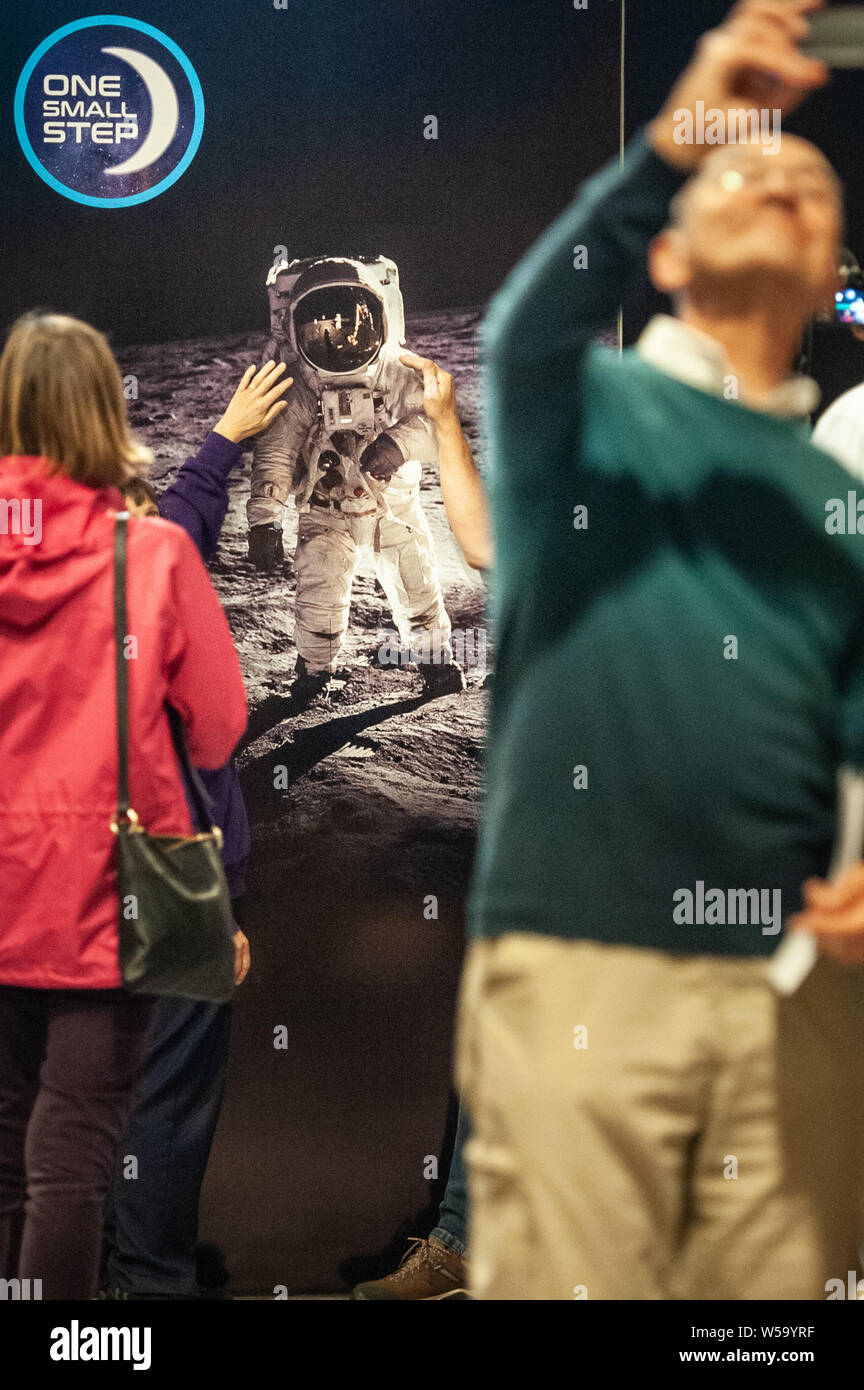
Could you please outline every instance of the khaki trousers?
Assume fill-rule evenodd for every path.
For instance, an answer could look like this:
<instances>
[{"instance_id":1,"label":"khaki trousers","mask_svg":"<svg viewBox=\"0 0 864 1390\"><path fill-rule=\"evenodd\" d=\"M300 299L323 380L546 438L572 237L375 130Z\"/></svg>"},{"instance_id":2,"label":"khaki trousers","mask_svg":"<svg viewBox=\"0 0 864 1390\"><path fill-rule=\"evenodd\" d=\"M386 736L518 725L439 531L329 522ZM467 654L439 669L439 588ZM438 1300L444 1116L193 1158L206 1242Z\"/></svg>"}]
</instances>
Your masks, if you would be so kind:
<instances>
[{"instance_id":1,"label":"khaki trousers","mask_svg":"<svg viewBox=\"0 0 864 1390\"><path fill-rule=\"evenodd\" d=\"M458 1074L474 1133L468 1148L471 1277L476 1298L497 1300L624 1299L826 1299L826 1283L857 1268L864 1173L864 973L822 960L794 997L778 999L766 979L764 961L738 957L694 956L516 933L471 947L460 999Z\"/></svg>"}]
</instances>

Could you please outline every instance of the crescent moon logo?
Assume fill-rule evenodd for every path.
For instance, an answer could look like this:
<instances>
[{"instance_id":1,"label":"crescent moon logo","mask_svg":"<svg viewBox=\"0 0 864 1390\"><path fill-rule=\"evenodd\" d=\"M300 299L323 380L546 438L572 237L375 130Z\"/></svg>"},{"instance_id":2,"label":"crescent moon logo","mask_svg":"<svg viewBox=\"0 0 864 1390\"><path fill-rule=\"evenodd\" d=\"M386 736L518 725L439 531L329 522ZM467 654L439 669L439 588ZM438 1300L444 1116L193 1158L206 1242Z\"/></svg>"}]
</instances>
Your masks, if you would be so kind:
<instances>
[{"instance_id":1,"label":"crescent moon logo","mask_svg":"<svg viewBox=\"0 0 864 1390\"><path fill-rule=\"evenodd\" d=\"M23 153L36 175L63 197L94 208L117 209L132 207L159 196L177 182L196 155L204 130L205 106L201 83L190 59L169 35L141 20L110 14L77 19L50 33L30 54L17 81L14 104L15 129Z\"/></svg>"},{"instance_id":2,"label":"crescent moon logo","mask_svg":"<svg viewBox=\"0 0 864 1390\"><path fill-rule=\"evenodd\" d=\"M176 133L179 121L179 105L174 85L162 67L149 57L131 49L115 47L102 49L103 53L120 58L139 73L147 89L152 111L150 127L145 140L136 152L120 164L107 169L107 174L114 176L126 175L145 169L157 162L169 147Z\"/></svg>"}]
</instances>

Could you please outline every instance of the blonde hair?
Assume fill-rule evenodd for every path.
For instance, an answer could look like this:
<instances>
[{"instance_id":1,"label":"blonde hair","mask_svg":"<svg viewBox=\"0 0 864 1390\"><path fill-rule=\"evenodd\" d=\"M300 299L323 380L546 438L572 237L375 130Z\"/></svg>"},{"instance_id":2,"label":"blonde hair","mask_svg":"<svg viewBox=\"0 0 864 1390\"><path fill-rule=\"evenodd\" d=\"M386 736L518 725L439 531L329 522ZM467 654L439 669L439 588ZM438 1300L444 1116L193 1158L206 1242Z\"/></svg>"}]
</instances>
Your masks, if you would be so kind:
<instances>
[{"instance_id":1,"label":"blonde hair","mask_svg":"<svg viewBox=\"0 0 864 1390\"><path fill-rule=\"evenodd\" d=\"M74 480L93 488L120 487L152 461L152 452L136 440L129 429L121 372L105 337L92 326L73 317L48 313L29 313L18 319L11 329L0 359L0 455L31 455L41 457Z\"/></svg>"}]
</instances>

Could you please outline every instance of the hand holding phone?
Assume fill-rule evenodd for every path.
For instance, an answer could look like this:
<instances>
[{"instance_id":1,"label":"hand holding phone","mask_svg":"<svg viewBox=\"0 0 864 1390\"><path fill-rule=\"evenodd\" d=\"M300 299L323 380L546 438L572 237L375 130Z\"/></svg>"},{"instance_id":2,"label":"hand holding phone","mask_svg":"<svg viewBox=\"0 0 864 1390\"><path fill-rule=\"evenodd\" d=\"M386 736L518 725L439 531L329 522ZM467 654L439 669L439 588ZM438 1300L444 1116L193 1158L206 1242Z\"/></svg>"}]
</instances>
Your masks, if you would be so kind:
<instances>
[{"instance_id":1,"label":"hand holding phone","mask_svg":"<svg viewBox=\"0 0 864 1390\"><path fill-rule=\"evenodd\" d=\"M851 68L864 67L864 5L831 7L814 15L809 19L810 35L800 43L801 52L809 57L819 59L832 68Z\"/></svg>"}]
</instances>

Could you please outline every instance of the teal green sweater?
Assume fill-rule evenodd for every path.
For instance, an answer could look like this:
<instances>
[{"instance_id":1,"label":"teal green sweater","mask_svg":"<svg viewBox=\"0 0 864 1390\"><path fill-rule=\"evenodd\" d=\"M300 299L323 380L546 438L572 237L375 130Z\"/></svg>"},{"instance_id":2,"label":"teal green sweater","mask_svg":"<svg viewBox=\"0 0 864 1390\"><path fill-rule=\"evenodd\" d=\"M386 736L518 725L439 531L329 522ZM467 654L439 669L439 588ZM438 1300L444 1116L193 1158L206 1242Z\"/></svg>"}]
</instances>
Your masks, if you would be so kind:
<instances>
[{"instance_id":1,"label":"teal green sweater","mask_svg":"<svg viewBox=\"0 0 864 1390\"><path fill-rule=\"evenodd\" d=\"M667 222L669 200L684 180L638 137L620 164L598 174L517 267L493 302L484 326L496 571L493 582L498 654L490 723L487 802L469 911L474 936L520 931L685 952L769 954L778 944L780 921L799 907L802 880L826 871L835 828L835 769L844 762L864 768L864 536L827 533L826 503L846 497L855 480L808 441L800 426L703 392L659 371L630 350L621 355L593 343L597 330L612 321L627 284L643 269L648 242ZM577 246L587 246L588 269L573 268Z\"/></svg>"}]
</instances>

